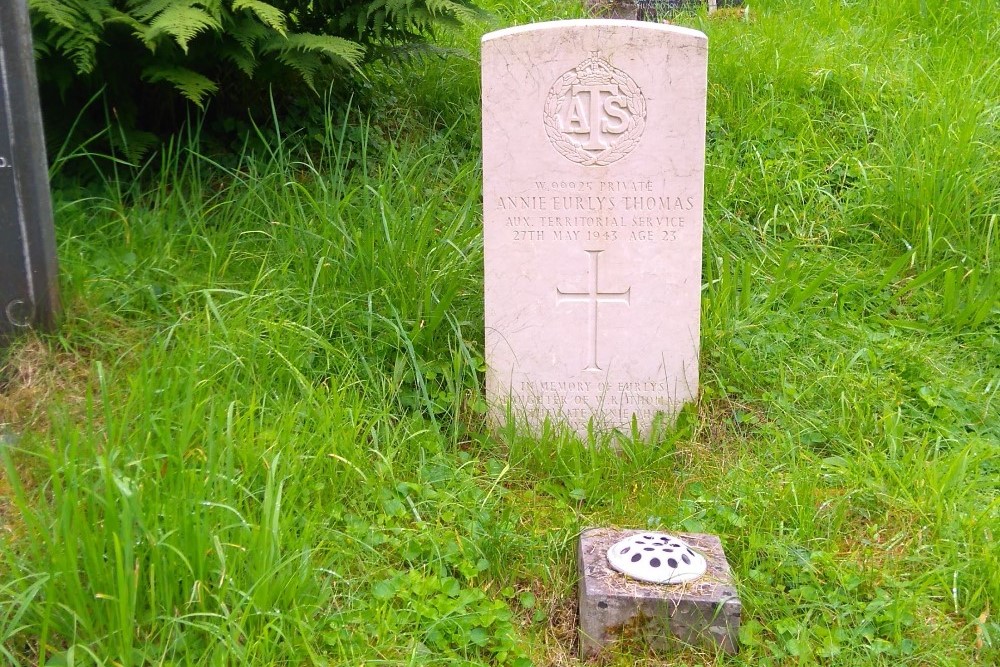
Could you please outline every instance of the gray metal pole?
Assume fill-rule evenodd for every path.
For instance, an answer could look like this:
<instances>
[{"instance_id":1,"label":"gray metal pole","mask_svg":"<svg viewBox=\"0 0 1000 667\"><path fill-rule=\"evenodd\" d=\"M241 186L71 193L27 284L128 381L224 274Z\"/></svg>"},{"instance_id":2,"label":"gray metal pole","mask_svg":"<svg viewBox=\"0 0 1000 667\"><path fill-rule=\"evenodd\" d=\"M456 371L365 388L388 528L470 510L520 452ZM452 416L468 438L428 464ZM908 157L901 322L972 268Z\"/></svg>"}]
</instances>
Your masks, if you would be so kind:
<instances>
[{"instance_id":1,"label":"gray metal pole","mask_svg":"<svg viewBox=\"0 0 1000 667\"><path fill-rule=\"evenodd\" d=\"M0 5L0 340L30 327L51 328L59 315L58 271L45 146L34 63L31 30L26 0L1 0Z\"/></svg>"}]
</instances>

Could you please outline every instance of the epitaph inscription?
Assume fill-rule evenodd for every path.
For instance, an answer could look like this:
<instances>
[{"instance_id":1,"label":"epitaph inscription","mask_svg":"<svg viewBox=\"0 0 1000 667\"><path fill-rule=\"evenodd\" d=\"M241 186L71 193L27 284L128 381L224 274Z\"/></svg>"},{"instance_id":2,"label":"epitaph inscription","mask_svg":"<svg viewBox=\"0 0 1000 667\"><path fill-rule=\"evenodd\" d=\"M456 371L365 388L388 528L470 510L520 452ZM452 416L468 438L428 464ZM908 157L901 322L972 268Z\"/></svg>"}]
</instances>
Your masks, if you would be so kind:
<instances>
[{"instance_id":1,"label":"epitaph inscription","mask_svg":"<svg viewBox=\"0 0 1000 667\"><path fill-rule=\"evenodd\" d=\"M32 326L48 326L53 323L59 308L54 236L45 152L34 67L30 26L25 0L0 2L0 338Z\"/></svg>"},{"instance_id":2,"label":"epitaph inscription","mask_svg":"<svg viewBox=\"0 0 1000 667\"><path fill-rule=\"evenodd\" d=\"M627 428L635 421L645 431L660 413L671 414L697 394L706 80L706 38L699 32L671 26L612 20L578 20L538 24L492 33L483 38L483 150L487 392L495 421L502 421L509 412L535 426L548 418L566 422L582 434L589 428Z\"/></svg>"}]
</instances>

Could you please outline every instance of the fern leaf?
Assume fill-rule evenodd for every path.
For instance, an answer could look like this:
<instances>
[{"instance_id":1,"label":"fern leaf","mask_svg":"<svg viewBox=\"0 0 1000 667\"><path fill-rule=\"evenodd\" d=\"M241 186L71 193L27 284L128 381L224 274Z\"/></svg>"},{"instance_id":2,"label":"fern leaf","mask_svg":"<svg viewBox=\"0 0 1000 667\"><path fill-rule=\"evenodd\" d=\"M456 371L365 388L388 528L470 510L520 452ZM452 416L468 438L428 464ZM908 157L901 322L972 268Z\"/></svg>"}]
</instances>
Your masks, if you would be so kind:
<instances>
[{"instance_id":1,"label":"fern leaf","mask_svg":"<svg viewBox=\"0 0 1000 667\"><path fill-rule=\"evenodd\" d=\"M262 23L263 23L284 36L287 32L285 14L279 9L259 0L233 0L232 5L233 12L246 9L254 13Z\"/></svg>"},{"instance_id":2,"label":"fern leaf","mask_svg":"<svg viewBox=\"0 0 1000 667\"><path fill-rule=\"evenodd\" d=\"M96 64L96 46L100 41L101 25L104 13L113 11L108 0L95 0L82 8L77 0L31 0L29 7L32 11L35 26L37 30L46 36L42 39L36 39L36 51L40 53L55 51L69 59L77 73L90 73Z\"/></svg>"},{"instance_id":3,"label":"fern leaf","mask_svg":"<svg viewBox=\"0 0 1000 667\"><path fill-rule=\"evenodd\" d=\"M108 137L111 144L114 149L121 152L130 163L137 164L159 140L157 135L119 124L114 131L108 133Z\"/></svg>"},{"instance_id":4,"label":"fern leaf","mask_svg":"<svg viewBox=\"0 0 1000 667\"><path fill-rule=\"evenodd\" d=\"M359 66L364 56L365 51L364 47L357 43L343 38L325 35L318 35L307 33L292 33L283 38L277 37L271 39L261 45L261 52L278 52L282 54L297 51L320 54L341 61L354 68Z\"/></svg>"},{"instance_id":5,"label":"fern leaf","mask_svg":"<svg viewBox=\"0 0 1000 667\"><path fill-rule=\"evenodd\" d=\"M96 47L98 43L96 36L90 33L66 31L57 36L55 40L56 49L70 59L77 71L81 73L91 73L96 63Z\"/></svg>"},{"instance_id":6,"label":"fern leaf","mask_svg":"<svg viewBox=\"0 0 1000 667\"><path fill-rule=\"evenodd\" d=\"M28 6L34 15L44 18L57 26L70 30L79 28L84 21L77 8L71 6L67 3L56 0L31 0Z\"/></svg>"},{"instance_id":7,"label":"fern leaf","mask_svg":"<svg viewBox=\"0 0 1000 667\"><path fill-rule=\"evenodd\" d=\"M228 36L240 44L240 46L249 52L256 53L256 44L261 41L274 36L274 31L267 26L247 16L240 16L234 20L233 24L227 29Z\"/></svg>"},{"instance_id":8,"label":"fern leaf","mask_svg":"<svg viewBox=\"0 0 1000 667\"><path fill-rule=\"evenodd\" d=\"M165 81L171 84L184 96L200 107L203 107L203 101L206 96L218 90L217 84L201 74L185 68L179 67L153 65L144 69L142 73L143 79L153 83Z\"/></svg>"},{"instance_id":9,"label":"fern leaf","mask_svg":"<svg viewBox=\"0 0 1000 667\"><path fill-rule=\"evenodd\" d=\"M152 50L155 46L155 40L162 34L169 34L186 54L188 50L188 44L200 33L208 29L221 30L221 24L209 14L202 9L189 6L178 6L165 9L149 24L149 29L145 32L144 40Z\"/></svg>"},{"instance_id":10,"label":"fern leaf","mask_svg":"<svg viewBox=\"0 0 1000 667\"><path fill-rule=\"evenodd\" d=\"M315 73L320 69L321 61L315 54L296 52L283 52L276 55L278 60L298 73L309 88L315 91Z\"/></svg>"},{"instance_id":11,"label":"fern leaf","mask_svg":"<svg viewBox=\"0 0 1000 667\"><path fill-rule=\"evenodd\" d=\"M221 22L224 15L229 13L228 9L224 9L222 0L195 0L196 4L200 6L213 16L217 21Z\"/></svg>"},{"instance_id":12,"label":"fern leaf","mask_svg":"<svg viewBox=\"0 0 1000 667\"><path fill-rule=\"evenodd\" d=\"M144 22L148 22L155 16L170 7L175 6L191 7L193 0L129 0L127 4L131 14Z\"/></svg>"},{"instance_id":13,"label":"fern leaf","mask_svg":"<svg viewBox=\"0 0 1000 667\"><path fill-rule=\"evenodd\" d=\"M137 32L143 29L143 24L133 17L123 12L113 9L107 13L103 19L106 24L123 24L133 29L133 32Z\"/></svg>"},{"instance_id":14,"label":"fern leaf","mask_svg":"<svg viewBox=\"0 0 1000 667\"><path fill-rule=\"evenodd\" d=\"M475 7L461 4L452 0L425 0L426 6L432 16L439 19L443 16L448 15L461 23L471 23L484 17L483 13Z\"/></svg>"},{"instance_id":15,"label":"fern leaf","mask_svg":"<svg viewBox=\"0 0 1000 667\"><path fill-rule=\"evenodd\" d=\"M222 58L231 62L247 77L252 77L257 66L257 62L252 52L237 45L233 44L229 44L219 47L219 52Z\"/></svg>"}]
</instances>

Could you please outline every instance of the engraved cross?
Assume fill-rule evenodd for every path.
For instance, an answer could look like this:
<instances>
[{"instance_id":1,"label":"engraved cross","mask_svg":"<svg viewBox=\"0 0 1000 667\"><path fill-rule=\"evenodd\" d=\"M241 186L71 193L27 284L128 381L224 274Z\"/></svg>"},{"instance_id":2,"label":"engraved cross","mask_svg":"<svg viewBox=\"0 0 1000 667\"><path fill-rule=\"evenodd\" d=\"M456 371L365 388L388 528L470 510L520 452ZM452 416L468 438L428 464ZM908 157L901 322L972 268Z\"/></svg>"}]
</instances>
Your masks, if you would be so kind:
<instances>
[{"instance_id":1,"label":"engraved cross","mask_svg":"<svg viewBox=\"0 0 1000 667\"><path fill-rule=\"evenodd\" d=\"M601 292L599 288L598 267L600 250L585 250L589 257L589 265L588 276L589 280L588 291L584 292L566 292L557 287L557 303L587 303L589 307L588 330L589 339L588 364L584 371L601 371L597 361L597 347L598 303L623 303L630 306L630 287L622 292Z\"/></svg>"}]
</instances>

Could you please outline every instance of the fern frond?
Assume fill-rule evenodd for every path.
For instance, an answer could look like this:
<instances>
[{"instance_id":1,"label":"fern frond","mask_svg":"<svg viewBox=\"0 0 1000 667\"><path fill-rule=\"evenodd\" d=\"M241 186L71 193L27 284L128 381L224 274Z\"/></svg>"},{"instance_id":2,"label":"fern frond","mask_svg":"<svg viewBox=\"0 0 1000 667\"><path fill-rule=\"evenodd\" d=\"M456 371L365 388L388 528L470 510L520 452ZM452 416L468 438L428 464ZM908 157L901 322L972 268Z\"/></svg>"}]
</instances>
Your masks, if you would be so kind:
<instances>
[{"instance_id":1,"label":"fern frond","mask_svg":"<svg viewBox=\"0 0 1000 667\"><path fill-rule=\"evenodd\" d=\"M187 54L189 42L206 29L221 30L222 26L216 19L202 9L191 6L175 6L166 9L156 16L145 32L143 39L151 50L155 49L155 41L162 34L170 35L182 50Z\"/></svg>"},{"instance_id":2,"label":"fern frond","mask_svg":"<svg viewBox=\"0 0 1000 667\"><path fill-rule=\"evenodd\" d=\"M186 68L170 66L151 65L143 70L142 75L143 79L153 83L166 81L171 84L185 97L201 107L206 96L217 91L218 87L216 83L204 76Z\"/></svg>"},{"instance_id":3,"label":"fern frond","mask_svg":"<svg viewBox=\"0 0 1000 667\"><path fill-rule=\"evenodd\" d=\"M287 32L285 15L280 9L259 0L233 0L232 5L232 9L234 12L246 9L252 12L263 23L284 36Z\"/></svg>"},{"instance_id":4,"label":"fern frond","mask_svg":"<svg viewBox=\"0 0 1000 667\"><path fill-rule=\"evenodd\" d=\"M133 28L133 31L139 30L142 26L141 22L132 16L116 9L111 9L104 15L103 20L105 24L122 24Z\"/></svg>"},{"instance_id":5,"label":"fern frond","mask_svg":"<svg viewBox=\"0 0 1000 667\"><path fill-rule=\"evenodd\" d=\"M105 14L114 12L109 0L96 0L81 6L80 0L31 0L29 6L32 11L36 30L44 35L44 39L36 39L36 50L40 53L60 53L71 62L78 73L90 73L95 66L96 48L100 41L101 24Z\"/></svg>"},{"instance_id":6,"label":"fern frond","mask_svg":"<svg viewBox=\"0 0 1000 667\"><path fill-rule=\"evenodd\" d=\"M357 43L343 38L324 35L316 35L308 33L292 33L283 38L275 37L261 44L261 52L277 52L283 54L298 51L319 54L342 62L354 68L359 66L365 54L365 48Z\"/></svg>"},{"instance_id":7,"label":"fern frond","mask_svg":"<svg viewBox=\"0 0 1000 667\"><path fill-rule=\"evenodd\" d=\"M194 0L128 0L127 6L132 15L144 22L148 22L155 16L172 6L179 6L190 7Z\"/></svg>"},{"instance_id":8,"label":"fern frond","mask_svg":"<svg viewBox=\"0 0 1000 667\"><path fill-rule=\"evenodd\" d=\"M315 82L315 75L322 65L321 59L314 54L290 51L278 53L276 59L298 73L304 82L311 90L316 91Z\"/></svg>"},{"instance_id":9,"label":"fern frond","mask_svg":"<svg viewBox=\"0 0 1000 667\"><path fill-rule=\"evenodd\" d=\"M249 16L240 16L234 20L232 25L228 27L227 32L229 36L239 43L241 47L251 52L256 52L256 44L261 41L274 37L274 31L267 26L254 19Z\"/></svg>"},{"instance_id":10,"label":"fern frond","mask_svg":"<svg viewBox=\"0 0 1000 667\"><path fill-rule=\"evenodd\" d=\"M108 134L109 141L116 152L121 152L130 163L137 164L160 139L154 134L119 124L117 128Z\"/></svg>"},{"instance_id":11,"label":"fern frond","mask_svg":"<svg viewBox=\"0 0 1000 667\"><path fill-rule=\"evenodd\" d=\"M203 8L214 17L217 21L222 22L224 15L228 14L229 10L223 6L223 0L196 0L196 3Z\"/></svg>"},{"instance_id":12,"label":"fern frond","mask_svg":"<svg viewBox=\"0 0 1000 667\"><path fill-rule=\"evenodd\" d=\"M57 0L30 0L29 8L34 15L46 19L55 25L67 29L76 29L86 22L79 8L70 3Z\"/></svg>"},{"instance_id":13,"label":"fern frond","mask_svg":"<svg viewBox=\"0 0 1000 667\"><path fill-rule=\"evenodd\" d=\"M252 77L257 67L257 61L252 51L235 44L227 44L219 47L219 52L222 58L234 64L242 73L248 77Z\"/></svg>"},{"instance_id":14,"label":"fern frond","mask_svg":"<svg viewBox=\"0 0 1000 667\"><path fill-rule=\"evenodd\" d=\"M149 21L158 14L172 7L178 7L199 8L210 14L216 20L221 22L224 12L222 0L127 0L128 10L143 21Z\"/></svg>"},{"instance_id":15,"label":"fern frond","mask_svg":"<svg viewBox=\"0 0 1000 667\"><path fill-rule=\"evenodd\" d=\"M404 62L421 61L432 57L443 58L470 59L470 54L464 49L440 46L426 42L406 42L401 44L389 45L377 49L373 57L388 60Z\"/></svg>"},{"instance_id":16,"label":"fern frond","mask_svg":"<svg viewBox=\"0 0 1000 667\"><path fill-rule=\"evenodd\" d=\"M461 23L471 23L484 18L483 12L475 7L459 3L452 0L424 0L428 10L432 16L439 18L445 15L449 15Z\"/></svg>"}]
</instances>

